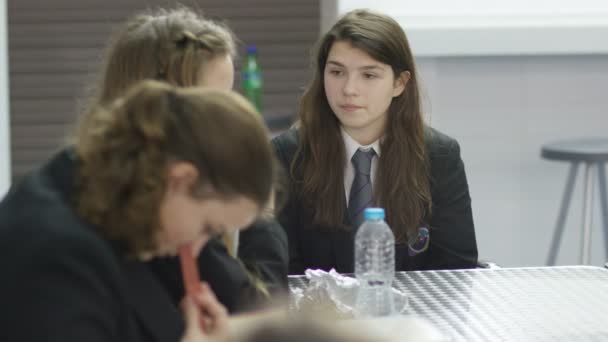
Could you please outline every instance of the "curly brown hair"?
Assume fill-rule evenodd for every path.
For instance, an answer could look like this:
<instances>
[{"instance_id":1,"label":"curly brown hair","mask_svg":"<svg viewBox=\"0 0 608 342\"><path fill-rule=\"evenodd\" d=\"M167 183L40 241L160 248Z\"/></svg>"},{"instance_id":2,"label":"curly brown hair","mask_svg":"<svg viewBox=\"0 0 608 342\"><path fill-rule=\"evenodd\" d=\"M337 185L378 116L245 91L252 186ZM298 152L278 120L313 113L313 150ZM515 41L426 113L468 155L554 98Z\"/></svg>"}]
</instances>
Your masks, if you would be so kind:
<instances>
[{"instance_id":1,"label":"curly brown hair","mask_svg":"<svg viewBox=\"0 0 608 342\"><path fill-rule=\"evenodd\" d=\"M76 143L76 150L81 163L78 180L79 190L75 203L79 214L85 219L98 227L104 236L123 243L131 254L155 250L157 233L160 228L158 214L160 203L166 189L166 166L173 161L185 161L194 165L199 173L198 183L192 190L193 197L201 197L200 188L210 186L223 198L244 196L252 200L262 208L269 199L276 172L276 164L268 138L268 133L258 113L247 100L233 92L197 88L181 89L156 81L144 81L106 109L100 108L80 128Z\"/></svg>"}]
</instances>

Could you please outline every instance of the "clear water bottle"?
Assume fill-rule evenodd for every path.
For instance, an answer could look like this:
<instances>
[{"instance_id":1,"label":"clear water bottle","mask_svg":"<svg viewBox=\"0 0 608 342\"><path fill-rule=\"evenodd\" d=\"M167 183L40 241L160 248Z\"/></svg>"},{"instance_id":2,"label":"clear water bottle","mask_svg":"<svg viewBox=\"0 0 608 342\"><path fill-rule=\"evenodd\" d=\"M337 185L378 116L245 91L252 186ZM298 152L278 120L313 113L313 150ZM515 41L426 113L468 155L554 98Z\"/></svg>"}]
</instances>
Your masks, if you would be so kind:
<instances>
[{"instance_id":1,"label":"clear water bottle","mask_svg":"<svg viewBox=\"0 0 608 342\"><path fill-rule=\"evenodd\" d=\"M357 296L356 307L359 317L371 317L386 316L395 313L395 305L392 290L392 284L395 272L395 241L393 232L384 220L385 216L384 208L367 208L364 212L365 220L358 230L355 237L355 275L361 285Z\"/></svg>"},{"instance_id":2,"label":"clear water bottle","mask_svg":"<svg viewBox=\"0 0 608 342\"><path fill-rule=\"evenodd\" d=\"M258 112L262 113L262 71L257 59L257 47L252 45L247 47L247 52L244 63L242 72L243 90L245 96L256 108Z\"/></svg>"}]
</instances>

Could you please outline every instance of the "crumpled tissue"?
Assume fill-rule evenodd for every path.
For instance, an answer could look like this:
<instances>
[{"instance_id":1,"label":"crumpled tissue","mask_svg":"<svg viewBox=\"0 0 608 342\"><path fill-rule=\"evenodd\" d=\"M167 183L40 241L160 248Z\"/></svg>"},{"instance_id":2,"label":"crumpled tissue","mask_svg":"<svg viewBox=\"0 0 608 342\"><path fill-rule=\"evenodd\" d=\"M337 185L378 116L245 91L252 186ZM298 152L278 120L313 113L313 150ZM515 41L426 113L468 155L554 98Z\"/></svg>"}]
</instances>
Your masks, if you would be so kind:
<instances>
[{"instance_id":1,"label":"crumpled tissue","mask_svg":"<svg viewBox=\"0 0 608 342\"><path fill-rule=\"evenodd\" d=\"M298 311L306 310L311 311L317 311L325 313L334 313L342 318L351 318L357 316L356 305L355 305L359 288L359 281L355 278L342 275L332 269L328 272L318 269L306 269L305 275L309 282L305 289L297 288L291 291L292 300L295 308ZM397 289L393 288L396 313L401 313L407 308L407 297L405 293Z\"/></svg>"}]
</instances>

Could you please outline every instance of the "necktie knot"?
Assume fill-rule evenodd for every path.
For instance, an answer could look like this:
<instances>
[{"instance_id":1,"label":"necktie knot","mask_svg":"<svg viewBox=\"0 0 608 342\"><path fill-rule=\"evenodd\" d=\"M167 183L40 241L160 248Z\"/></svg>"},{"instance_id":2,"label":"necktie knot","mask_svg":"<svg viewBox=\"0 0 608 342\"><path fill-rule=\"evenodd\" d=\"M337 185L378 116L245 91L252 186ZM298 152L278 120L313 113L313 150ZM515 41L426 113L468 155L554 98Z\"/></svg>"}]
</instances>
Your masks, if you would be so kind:
<instances>
[{"instance_id":1,"label":"necktie knot","mask_svg":"<svg viewBox=\"0 0 608 342\"><path fill-rule=\"evenodd\" d=\"M351 161L356 172L366 175L370 175L371 170L371 166L372 160L375 154L374 149L370 149L365 151L358 149L352 157Z\"/></svg>"}]
</instances>

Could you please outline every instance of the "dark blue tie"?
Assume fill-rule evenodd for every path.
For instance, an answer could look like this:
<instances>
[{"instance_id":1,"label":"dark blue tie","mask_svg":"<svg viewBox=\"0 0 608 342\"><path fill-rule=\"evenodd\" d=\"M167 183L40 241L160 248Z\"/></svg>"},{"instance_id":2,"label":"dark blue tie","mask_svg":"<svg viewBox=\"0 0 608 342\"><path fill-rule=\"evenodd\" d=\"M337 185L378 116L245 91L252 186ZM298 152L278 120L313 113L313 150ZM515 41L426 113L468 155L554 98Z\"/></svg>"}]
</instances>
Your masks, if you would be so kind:
<instances>
[{"instance_id":1,"label":"dark blue tie","mask_svg":"<svg viewBox=\"0 0 608 342\"><path fill-rule=\"evenodd\" d=\"M364 209L372 205L373 198L373 194L371 182L371 163L376 151L372 149L365 151L358 149L351 159L354 169L354 179L350 191L349 198L348 213L350 221L355 229L359 227L364 220Z\"/></svg>"}]
</instances>

